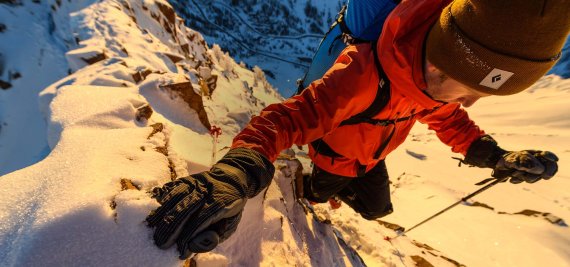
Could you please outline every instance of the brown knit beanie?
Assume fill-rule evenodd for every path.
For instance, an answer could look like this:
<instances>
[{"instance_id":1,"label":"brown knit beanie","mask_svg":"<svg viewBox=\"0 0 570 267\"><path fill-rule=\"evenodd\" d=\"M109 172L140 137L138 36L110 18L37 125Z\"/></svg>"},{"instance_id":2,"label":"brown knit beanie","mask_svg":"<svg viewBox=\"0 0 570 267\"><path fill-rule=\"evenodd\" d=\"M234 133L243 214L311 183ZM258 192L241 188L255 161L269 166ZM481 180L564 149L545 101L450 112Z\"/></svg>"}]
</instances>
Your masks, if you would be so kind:
<instances>
[{"instance_id":1,"label":"brown knit beanie","mask_svg":"<svg viewBox=\"0 0 570 267\"><path fill-rule=\"evenodd\" d=\"M427 38L426 49L427 59L440 70L452 78L468 86L481 92L496 95L509 95L517 93L529 87L547 72L558 60L570 29L570 0L455 0L443 10L438 22L433 26Z\"/></svg>"}]
</instances>

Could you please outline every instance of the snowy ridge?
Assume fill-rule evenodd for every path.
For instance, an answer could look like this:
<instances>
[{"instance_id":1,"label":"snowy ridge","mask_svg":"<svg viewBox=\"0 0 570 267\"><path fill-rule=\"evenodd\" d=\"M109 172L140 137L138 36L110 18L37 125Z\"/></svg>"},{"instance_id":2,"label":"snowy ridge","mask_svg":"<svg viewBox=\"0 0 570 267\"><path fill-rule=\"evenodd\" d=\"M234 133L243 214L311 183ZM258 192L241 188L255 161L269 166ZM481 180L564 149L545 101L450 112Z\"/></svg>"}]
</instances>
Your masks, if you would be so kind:
<instances>
[{"instance_id":1,"label":"snowy ridge","mask_svg":"<svg viewBox=\"0 0 570 267\"><path fill-rule=\"evenodd\" d=\"M181 266L174 249L163 251L152 245L151 232L142 221L157 204L147 193L151 188L173 179L206 169L225 152L232 138L262 107L282 99L266 80L260 69L249 70L237 64L217 46L209 50L200 34L185 27L165 1L126 1L108 0L69 6L55 2L51 18L63 25L52 37L67 50L65 58L72 74L51 85L40 93L39 106L47 122L47 141L50 151L46 158L35 164L0 177L0 222L0 262L6 266L146 266L150 265ZM290 173L295 171L295 161L284 160L272 186L263 194L249 201L240 227L235 235L212 253L197 256L198 266L304 265L325 266L359 265L343 251L330 227L316 222L297 205L292 197ZM375 251L370 262L392 262L390 252ZM223 133L217 141L208 134L209 125L221 126ZM69 24L62 23L67 15L71 18ZM25 6L15 6L16 10L29 8Z\"/></svg>"},{"instance_id":2,"label":"snowy ridge","mask_svg":"<svg viewBox=\"0 0 570 267\"><path fill-rule=\"evenodd\" d=\"M0 22L8 26L0 35L0 51L4 56L2 79L9 80L13 87L0 93L2 121L10 123L0 130L1 159L14 160L23 169L16 171L15 165L0 168L8 173L0 178L0 266L179 266L192 263L179 261L175 249L161 250L152 245L151 231L143 222L148 212L158 206L146 191L172 179L205 170L225 153L234 135L265 106L282 99L267 81L261 69L238 64L217 45L209 47L200 33L187 28L165 0L145 0L61 1L54 0L0 6ZM280 156L274 181L267 191L248 201L238 230L232 237L212 252L198 255L194 262L199 266L362 266L337 240L333 231L339 231L348 245L357 250L367 266L570 266L570 200L566 189L570 187L570 172L566 167L570 158L569 81L556 76L546 76L526 92L514 96L483 99L470 110L470 115L506 149L550 149L560 157L560 170L556 178L531 185L500 185L402 237L388 241L383 238L396 236L391 222L408 228L476 189L473 184L489 176L489 170L459 167L449 151L423 124L416 127L407 142L387 159L392 185L392 198L396 211L380 221L366 221L346 206L334 211L326 205L315 205L316 213L332 222L332 226L319 223L294 202L291 182L301 163L306 171L310 170L306 152L297 150ZM223 134L216 140L208 132L208 125L221 126ZM32 35L21 34L17 30L31 30ZM38 153L16 155L19 150ZM24 51L19 50L13 43L21 43ZM38 6L50 12L38 12ZM23 76L15 79L14 72Z\"/></svg>"}]
</instances>

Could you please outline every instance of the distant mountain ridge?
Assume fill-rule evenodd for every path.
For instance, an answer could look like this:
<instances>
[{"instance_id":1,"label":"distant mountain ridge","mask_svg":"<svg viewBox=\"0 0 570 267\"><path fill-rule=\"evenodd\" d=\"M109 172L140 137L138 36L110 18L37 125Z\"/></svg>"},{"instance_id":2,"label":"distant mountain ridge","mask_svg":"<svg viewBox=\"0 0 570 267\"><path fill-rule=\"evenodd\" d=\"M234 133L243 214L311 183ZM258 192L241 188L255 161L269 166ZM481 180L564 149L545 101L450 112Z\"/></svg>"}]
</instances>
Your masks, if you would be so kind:
<instances>
[{"instance_id":1,"label":"distant mountain ridge","mask_svg":"<svg viewBox=\"0 0 570 267\"><path fill-rule=\"evenodd\" d=\"M178 14L186 20L186 26L196 29L202 33L206 41L211 44L218 43L224 51L228 51L232 57L243 61L248 65L258 65L265 71L270 82L285 96L289 96L296 88L296 80L301 78L309 65L322 37L327 30L345 1L341 0L324 1L274 0L263 1L255 0L234 0L230 1L212 0L170 0L171 5L175 8Z\"/></svg>"}]
</instances>

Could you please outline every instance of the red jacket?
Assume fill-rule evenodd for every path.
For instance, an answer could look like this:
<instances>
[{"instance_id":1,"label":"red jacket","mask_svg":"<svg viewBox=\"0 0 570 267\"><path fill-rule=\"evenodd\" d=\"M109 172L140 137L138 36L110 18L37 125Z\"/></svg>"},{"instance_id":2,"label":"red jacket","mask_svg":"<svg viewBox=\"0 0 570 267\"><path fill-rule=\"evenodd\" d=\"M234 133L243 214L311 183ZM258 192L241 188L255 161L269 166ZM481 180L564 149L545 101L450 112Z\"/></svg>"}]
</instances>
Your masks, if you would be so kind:
<instances>
[{"instance_id":1,"label":"red jacket","mask_svg":"<svg viewBox=\"0 0 570 267\"><path fill-rule=\"evenodd\" d=\"M370 44L363 44L347 47L340 55L335 63L320 80L314 82L300 94L277 104L273 104L265 108L260 115L253 118L243 131L235 137L232 147L245 147L254 149L274 161L281 150L288 148L294 144L305 145L321 137L336 152L344 157L332 159L320 153L315 153L315 149L310 145L309 154L317 166L331 173L356 178L359 166L366 165L366 171L371 169L404 141L416 120L429 125L430 129L434 130L441 141L452 147L452 151L465 155L470 144L484 134L468 117L467 113L457 104L444 104L430 98L422 90L426 85L423 74L423 43L430 28L449 1L433 0L409 0L401 2L388 18L378 43L378 54L381 64L391 83L391 97L387 106L373 118L382 119L395 119L417 114L413 119L399 122L394 126L376 126L364 123L353 125L338 126L341 122L363 111L370 106L377 92L379 79ZM373 157L375 152L392 131L395 126L394 135L378 159Z\"/></svg>"}]
</instances>

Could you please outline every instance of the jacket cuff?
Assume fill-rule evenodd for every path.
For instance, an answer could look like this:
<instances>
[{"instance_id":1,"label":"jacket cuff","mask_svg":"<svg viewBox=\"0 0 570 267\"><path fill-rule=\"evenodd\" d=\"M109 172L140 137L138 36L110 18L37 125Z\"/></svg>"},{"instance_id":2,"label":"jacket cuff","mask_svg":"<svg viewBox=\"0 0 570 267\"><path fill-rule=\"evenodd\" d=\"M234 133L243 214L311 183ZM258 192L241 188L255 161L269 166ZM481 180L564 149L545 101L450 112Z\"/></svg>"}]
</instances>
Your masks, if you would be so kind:
<instances>
[{"instance_id":1,"label":"jacket cuff","mask_svg":"<svg viewBox=\"0 0 570 267\"><path fill-rule=\"evenodd\" d=\"M268 187L274 175L275 169L274 165L262 154L252 149L244 148L233 148L213 167L223 168L223 165L229 165L245 175L239 175L239 183L244 187L247 198L252 198Z\"/></svg>"},{"instance_id":2,"label":"jacket cuff","mask_svg":"<svg viewBox=\"0 0 570 267\"><path fill-rule=\"evenodd\" d=\"M494 168L502 155L503 155L507 152L499 147L497 143L491 136L487 135L483 135L478 139L473 142L470 146L468 150L465 158L463 162L470 165L483 168L484 167L490 168Z\"/></svg>"}]
</instances>

